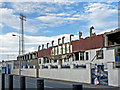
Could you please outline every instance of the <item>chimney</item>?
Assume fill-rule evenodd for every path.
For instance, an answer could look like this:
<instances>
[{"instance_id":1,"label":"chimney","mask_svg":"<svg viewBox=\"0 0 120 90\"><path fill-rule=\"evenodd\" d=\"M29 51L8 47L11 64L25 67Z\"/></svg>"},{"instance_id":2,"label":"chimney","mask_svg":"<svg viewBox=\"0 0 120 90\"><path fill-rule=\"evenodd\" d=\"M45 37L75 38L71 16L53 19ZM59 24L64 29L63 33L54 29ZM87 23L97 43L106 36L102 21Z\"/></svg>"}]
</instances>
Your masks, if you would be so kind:
<instances>
[{"instance_id":1,"label":"chimney","mask_svg":"<svg viewBox=\"0 0 120 90\"><path fill-rule=\"evenodd\" d=\"M41 46L39 44L38 49L39 51Z\"/></svg>"},{"instance_id":2,"label":"chimney","mask_svg":"<svg viewBox=\"0 0 120 90\"><path fill-rule=\"evenodd\" d=\"M75 35L71 34L70 35L70 43L72 41L71 37Z\"/></svg>"},{"instance_id":3,"label":"chimney","mask_svg":"<svg viewBox=\"0 0 120 90\"><path fill-rule=\"evenodd\" d=\"M90 26L90 38L92 35L92 29L94 29L93 25L91 28Z\"/></svg>"},{"instance_id":4,"label":"chimney","mask_svg":"<svg viewBox=\"0 0 120 90\"><path fill-rule=\"evenodd\" d=\"M52 45L53 47L54 40L52 41Z\"/></svg>"},{"instance_id":5,"label":"chimney","mask_svg":"<svg viewBox=\"0 0 120 90\"><path fill-rule=\"evenodd\" d=\"M65 36L63 36L62 39L62 44L64 44L64 40Z\"/></svg>"},{"instance_id":6,"label":"chimney","mask_svg":"<svg viewBox=\"0 0 120 90\"><path fill-rule=\"evenodd\" d=\"M42 44L42 49L44 49L44 44Z\"/></svg>"},{"instance_id":7,"label":"chimney","mask_svg":"<svg viewBox=\"0 0 120 90\"><path fill-rule=\"evenodd\" d=\"M47 50L48 48L49 42L48 44L47 42Z\"/></svg>"},{"instance_id":8,"label":"chimney","mask_svg":"<svg viewBox=\"0 0 120 90\"><path fill-rule=\"evenodd\" d=\"M61 40L59 37L58 42L58 46L60 44L60 40Z\"/></svg>"},{"instance_id":9,"label":"chimney","mask_svg":"<svg viewBox=\"0 0 120 90\"><path fill-rule=\"evenodd\" d=\"M82 32L79 32L79 41L81 37L82 36Z\"/></svg>"}]
</instances>

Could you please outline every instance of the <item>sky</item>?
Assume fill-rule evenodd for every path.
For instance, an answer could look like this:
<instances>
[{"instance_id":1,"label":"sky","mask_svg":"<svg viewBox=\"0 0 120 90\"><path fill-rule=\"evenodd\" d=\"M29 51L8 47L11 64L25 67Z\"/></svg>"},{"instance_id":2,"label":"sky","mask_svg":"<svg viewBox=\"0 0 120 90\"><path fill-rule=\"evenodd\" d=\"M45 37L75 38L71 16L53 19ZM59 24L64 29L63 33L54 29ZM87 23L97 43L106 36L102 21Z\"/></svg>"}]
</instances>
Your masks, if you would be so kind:
<instances>
[{"instance_id":1,"label":"sky","mask_svg":"<svg viewBox=\"0 0 120 90\"><path fill-rule=\"evenodd\" d=\"M88 37L89 35L89 29L92 25L96 29L92 30L97 34L101 34L115 29L118 28L118 2L112 2L108 0L107 2L84 2L72 1L72 0L65 2L61 0L60 2L57 0L56 1L52 1L50 2L46 1L42 2L3 2L5 1L0 2L0 61L3 60L11 60L15 59L18 54L19 47L18 46L19 42L18 41L18 37L13 37L12 34L20 35L19 34L21 29L20 24L20 20L19 18L21 13L26 16L26 21L24 21L24 35L25 49L25 53L33 52L38 50L38 45L45 44L45 48L47 43L51 43L52 39L53 40L55 41L55 45L57 45L57 40L62 37L65 36L65 42L69 42L69 35L74 33L74 37L72 37L72 40L77 40L78 38L78 32L82 32L82 37ZM48 45L51 46L51 44Z\"/></svg>"}]
</instances>

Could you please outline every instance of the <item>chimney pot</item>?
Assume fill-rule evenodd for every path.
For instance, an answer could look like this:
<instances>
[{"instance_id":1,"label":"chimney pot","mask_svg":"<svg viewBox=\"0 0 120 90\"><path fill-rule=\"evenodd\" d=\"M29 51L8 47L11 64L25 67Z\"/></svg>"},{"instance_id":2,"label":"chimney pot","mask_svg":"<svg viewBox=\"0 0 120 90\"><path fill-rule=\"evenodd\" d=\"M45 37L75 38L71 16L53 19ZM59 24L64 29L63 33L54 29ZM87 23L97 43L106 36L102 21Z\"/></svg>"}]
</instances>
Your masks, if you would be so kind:
<instances>
[{"instance_id":1,"label":"chimney pot","mask_svg":"<svg viewBox=\"0 0 120 90\"><path fill-rule=\"evenodd\" d=\"M58 42L58 46L60 44L60 40L61 40L59 37Z\"/></svg>"},{"instance_id":2,"label":"chimney pot","mask_svg":"<svg viewBox=\"0 0 120 90\"><path fill-rule=\"evenodd\" d=\"M39 44L38 49L39 51L41 46Z\"/></svg>"},{"instance_id":3,"label":"chimney pot","mask_svg":"<svg viewBox=\"0 0 120 90\"><path fill-rule=\"evenodd\" d=\"M47 42L47 50L48 48L49 42L48 44Z\"/></svg>"},{"instance_id":4,"label":"chimney pot","mask_svg":"<svg viewBox=\"0 0 120 90\"><path fill-rule=\"evenodd\" d=\"M54 40L52 41L52 45L53 47Z\"/></svg>"},{"instance_id":5,"label":"chimney pot","mask_svg":"<svg viewBox=\"0 0 120 90\"><path fill-rule=\"evenodd\" d=\"M65 36L63 36L62 39L62 44L64 44L64 40Z\"/></svg>"},{"instance_id":6,"label":"chimney pot","mask_svg":"<svg viewBox=\"0 0 120 90\"><path fill-rule=\"evenodd\" d=\"M44 44L42 44L42 49L44 49Z\"/></svg>"},{"instance_id":7,"label":"chimney pot","mask_svg":"<svg viewBox=\"0 0 120 90\"><path fill-rule=\"evenodd\" d=\"M82 36L82 32L79 32L79 41L81 37Z\"/></svg>"},{"instance_id":8,"label":"chimney pot","mask_svg":"<svg viewBox=\"0 0 120 90\"><path fill-rule=\"evenodd\" d=\"M93 25L91 28L90 26L90 38L92 35L92 29L94 29Z\"/></svg>"}]
</instances>

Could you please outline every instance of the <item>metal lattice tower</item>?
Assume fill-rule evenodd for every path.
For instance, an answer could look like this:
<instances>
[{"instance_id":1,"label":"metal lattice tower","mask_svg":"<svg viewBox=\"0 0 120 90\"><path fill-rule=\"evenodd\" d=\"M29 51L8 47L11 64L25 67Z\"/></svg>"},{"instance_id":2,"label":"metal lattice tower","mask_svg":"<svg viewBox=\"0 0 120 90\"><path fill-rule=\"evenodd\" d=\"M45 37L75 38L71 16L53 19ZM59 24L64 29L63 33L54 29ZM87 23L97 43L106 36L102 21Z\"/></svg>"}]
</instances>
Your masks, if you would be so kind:
<instances>
[{"instance_id":1,"label":"metal lattice tower","mask_svg":"<svg viewBox=\"0 0 120 90\"><path fill-rule=\"evenodd\" d=\"M21 29L22 39L21 37L22 45L22 54L24 54L24 32L23 21L26 21L26 16L25 16L22 14L20 14L21 25Z\"/></svg>"}]
</instances>

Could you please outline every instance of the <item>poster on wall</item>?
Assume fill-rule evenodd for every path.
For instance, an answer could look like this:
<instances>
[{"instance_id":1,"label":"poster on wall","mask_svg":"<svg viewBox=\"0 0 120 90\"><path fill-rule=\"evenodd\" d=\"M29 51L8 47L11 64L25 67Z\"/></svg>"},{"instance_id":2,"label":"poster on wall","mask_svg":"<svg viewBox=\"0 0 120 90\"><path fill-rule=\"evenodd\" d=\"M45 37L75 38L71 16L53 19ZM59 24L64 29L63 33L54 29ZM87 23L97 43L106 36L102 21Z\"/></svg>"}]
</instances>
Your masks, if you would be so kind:
<instances>
[{"instance_id":1,"label":"poster on wall","mask_svg":"<svg viewBox=\"0 0 120 90\"><path fill-rule=\"evenodd\" d=\"M65 54L65 44L63 44L62 48L63 46L63 54Z\"/></svg>"}]
</instances>

